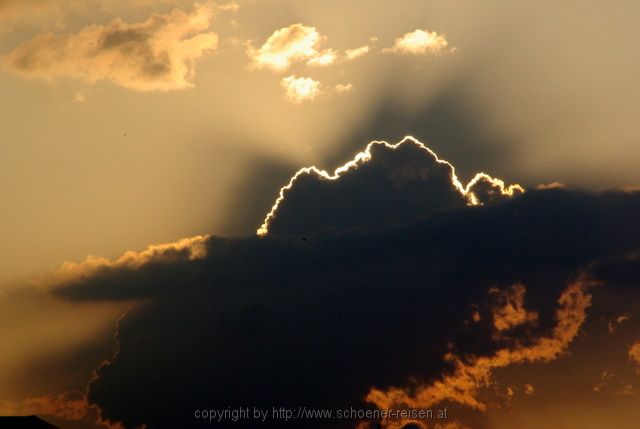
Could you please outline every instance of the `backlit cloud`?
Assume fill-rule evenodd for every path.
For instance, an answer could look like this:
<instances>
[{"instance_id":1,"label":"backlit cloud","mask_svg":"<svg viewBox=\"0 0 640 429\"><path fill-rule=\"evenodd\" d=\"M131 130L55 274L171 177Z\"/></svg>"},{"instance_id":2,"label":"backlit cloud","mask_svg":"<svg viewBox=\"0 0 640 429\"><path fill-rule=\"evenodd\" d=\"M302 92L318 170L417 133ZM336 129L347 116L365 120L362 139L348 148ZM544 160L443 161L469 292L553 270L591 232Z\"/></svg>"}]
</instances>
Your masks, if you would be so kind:
<instances>
[{"instance_id":1,"label":"backlit cloud","mask_svg":"<svg viewBox=\"0 0 640 429\"><path fill-rule=\"evenodd\" d=\"M193 87L197 59L218 48L218 35L208 31L213 15L212 6L199 5L190 14L176 8L168 14L154 14L142 22L129 24L119 18L106 25L91 24L74 34L63 34L43 33L17 47L3 58L6 66L18 74L28 77L49 80L61 77L68 77L91 83L107 80L126 88L138 91L166 91Z\"/></svg>"},{"instance_id":2,"label":"backlit cloud","mask_svg":"<svg viewBox=\"0 0 640 429\"><path fill-rule=\"evenodd\" d=\"M294 75L287 76L281 80L281 85L285 92L284 97L286 100L296 104L305 101L311 101L321 94L321 83L309 77L298 77Z\"/></svg>"},{"instance_id":3,"label":"backlit cloud","mask_svg":"<svg viewBox=\"0 0 640 429\"><path fill-rule=\"evenodd\" d=\"M638 194L584 194L557 189L532 191L498 204L470 207L465 204L404 222L358 228L326 231L306 238L273 236L232 239L211 237L206 240L207 257L154 266L148 263L136 269L108 268L106 272L66 287L63 298L93 300L145 297L145 304L131 309L118 325L118 353L99 368L89 387L89 402L100 407L102 417L129 427L142 425L184 427L192 416L191 403L220 407L250 402L259 407L305 403L321 408L361 407L364 396L379 408L435 405L445 401L478 413L496 408L482 396L514 385L496 386L495 371L505 367L516 371L519 363L542 364L563 359L584 324L596 282L588 276L573 277L597 258L623 254L640 244L634 219L640 210ZM483 315L470 325L466 322L474 308ZM296 426L312 428L316 421L298 421ZM338 428L353 428L353 421L339 423ZM280 421L266 421L265 427L279 427ZM126 398L129 394L138 398L134 407ZM403 427L396 422L386 422L388 427ZM464 412L454 415L464 423ZM369 183L376 184L376 176L371 174ZM616 236L621 227L626 234Z\"/></svg>"},{"instance_id":4,"label":"backlit cloud","mask_svg":"<svg viewBox=\"0 0 640 429\"><path fill-rule=\"evenodd\" d=\"M355 155L354 159L339 167L331 174L314 166L300 169L281 190L273 206L258 230L258 235L264 235L273 230L277 233L304 233L330 226L341 227L394 220L405 220L404 216L428 213L433 210L492 203L523 193L525 189L516 184L507 186L502 180L493 178L485 173L478 173L465 187L459 180L452 164L438 158L436 154L410 135L397 144L377 141L370 143L364 151ZM375 187L370 186L371 181L378 183ZM378 208L372 212L371 207ZM339 221L332 216L340 217Z\"/></svg>"},{"instance_id":5,"label":"backlit cloud","mask_svg":"<svg viewBox=\"0 0 640 429\"><path fill-rule=\"evenodd\" d=\"M418 29L414 31L407 33L396 39L393 46L384 50L386 52L417 55L438 54L445 52L448 48L449 44L444 35L431 31Z\"/></svg>"},{"instance_id":6,"label":"backlit cloud","mask_svg":"<svg viewBox=\"0 0 640 429\"><path fill-rule=\"evenodd\" d=\"M278 205L272 235L242 238L200 237L97 264L79 265L52 288L53 296L70 302L112 301L144 299L119 320L117 331L118 352L98 368L88 387L88 404L100 407L101 418L130 427L185 427L193 424L193 403L217 408L249 403L266 408L304 403L319 408L365 407L364 399L381 408L427 407L445 402L476 414L512 399L525 383L497 385L496 371L522 363L541 364L561 361L582 328L598 282L585 272L598 260L615 260L639 247L640 194L624 192L590 193L558 189L534 190L522 194L485 175L471 186L461 184L451 165L412 138L396 145L376 142L331 175L312 168L298 175ZM467 428L464 412L449 423ZM335 427L352 428L357 422L343 421ZM313 427L318 421L300 421L298 427ZM483 193L474 189L479 183L491 184ZM279 427L282 422L270 419L264 427ZM398 421L384 421L386 427L402 427ZM494 401L482 396L496 391ZM238 427L251 427L252 421L244 421ZM483 201L487 195L498 200Z\"/></svg>"}]
</instances>

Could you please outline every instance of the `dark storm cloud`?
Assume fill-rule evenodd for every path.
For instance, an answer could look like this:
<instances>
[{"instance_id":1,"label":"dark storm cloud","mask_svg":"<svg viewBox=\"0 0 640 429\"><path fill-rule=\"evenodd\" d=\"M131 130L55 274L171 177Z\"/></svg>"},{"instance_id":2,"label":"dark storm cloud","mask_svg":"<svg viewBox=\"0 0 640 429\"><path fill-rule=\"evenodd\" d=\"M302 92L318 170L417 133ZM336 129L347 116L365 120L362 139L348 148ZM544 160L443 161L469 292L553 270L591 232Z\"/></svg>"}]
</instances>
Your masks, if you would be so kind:
<instances>
[{"instance_id":1,"label":"dark storm cloud","mask_svg":"<svg viewBox=\"0 0 640 429\"><path fill-rule=\"evenodd\" d=\"M442 356L490 355L512 341L510 334L496 337L496 313L493 288L515 295L507 299L519 303L517 284L525 285L527 312L513 320L524 317L526 334L517 339L520 345L536 348L536 338L555 332L557 300L569 282L594 261L623 257L640 249L640 194L612 192L599 194L555 189L529 192L508 201L480 207L461 206L397 225L310 234L306 240L292 237L274 237L238 239L210 238L206 240L206 257L141 265L132 270L115 266L58 291L68 299L116 299L145 296L154 298L129 312L118 324L119 351L113 360L100 368L89 389L89 400L101 407L103 417L134 427L146 423L150 428L197 426L193 413L196 408L299 406L339 408L364 405L364 398L372 387L383 389L410 384L410 380L432 381L453 368ZM295 427L326 427L327 421L296 422ZM267 423L278 428L283 422L271 420ZM474 312L479 312L479 320L471 324ZM349 428L354 422L334 422Z\"/></svg>"}]
</instances>

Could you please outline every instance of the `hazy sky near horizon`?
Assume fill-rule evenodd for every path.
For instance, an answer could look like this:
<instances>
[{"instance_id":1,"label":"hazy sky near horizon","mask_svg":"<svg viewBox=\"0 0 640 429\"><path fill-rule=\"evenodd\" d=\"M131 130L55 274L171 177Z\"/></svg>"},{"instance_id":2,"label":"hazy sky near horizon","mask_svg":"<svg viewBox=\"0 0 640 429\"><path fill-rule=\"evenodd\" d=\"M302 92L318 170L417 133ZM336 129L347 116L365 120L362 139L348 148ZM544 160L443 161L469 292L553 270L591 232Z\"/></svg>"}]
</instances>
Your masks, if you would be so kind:
<instances>
[{"instance_id":1,"label":"hazy sky near horizon","mask_svg":"<svg viewBox=\"0 0 640 429\"><path fill-rule=\"evenodd\" d=\"M401 1L247 1L195 4L188 1L33 1L27 6L15 0L0 1L1 104L0 189L1 280L9 280L93 254L114 256L127 249L198 234L251 235L285 179L306 164L334 168L376 138L394 142L411 133L457 166L464 178L480 170L529 186L552 181L596 189L640 183L640 173L636 166L640 137L636 123L640 97L635 80L640 70L640 59L633 54L639 30L635 22L640 6L630 1L603 2ZM296 24L307 30L281 35L307 43L317 53L290 56L284 70L258 64L254 58L272 34ZM421 51L394 49L396 39L418 30L439 35L447 46L431 45ZM317 91L298 100L291 99L283 86L288 75L318 83ZM97 55L92 44L114 32L132 40L114 39ZM329 64L312 63L324 53Z\"/></svg>"}]
</instances>

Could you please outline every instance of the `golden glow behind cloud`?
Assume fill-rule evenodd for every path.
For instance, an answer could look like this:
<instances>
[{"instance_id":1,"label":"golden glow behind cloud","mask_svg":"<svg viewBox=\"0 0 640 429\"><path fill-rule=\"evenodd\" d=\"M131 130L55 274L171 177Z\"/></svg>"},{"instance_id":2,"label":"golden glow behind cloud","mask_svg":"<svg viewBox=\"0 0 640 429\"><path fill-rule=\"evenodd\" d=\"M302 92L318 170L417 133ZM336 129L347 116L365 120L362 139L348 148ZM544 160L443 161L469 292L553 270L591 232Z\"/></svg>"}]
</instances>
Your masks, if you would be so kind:
<instances>
[{"instance_id":1,"label":"golden glow behind cloud","mask_svg":"<svg viewBox=\"0 0 640 429\"><path fill-rule=\"evenodd\" d=\"M474 188L480 183L488 185L492 190L502 196L510 197L524 192L524 188L517 184L506 186L502 180L494 178L485 173L477 173L466 187L460 182L455 172L454 166L447 161L439 159L435 153L421 142L411 136L406 136L403 140L395 144L390 144L384 141L374 141L368 144L365 150L356 154L354 159L339 167L331 174L314 166L302 168L292 176L288 184L281 188L278 197L256 233L260 235L267 235L270 221L277 215L278 206L285 199L287 191L292 188L299 177L306 174L314 174L324 179L332 181L339 179L343 173L356 168L372 159L371 148L375 145L383 145L388 148L394 150L406 143L414 144L435 158L437 163L447 165L451 170L451 176L452 186L466 198L469 205L481 205L480 201L474 192Z\"/></svg>"},{"instance_id":2,"label":"golden glow behind cloud","mask_svg":"<svg viewBox=\"0 0 640 429\"><path fill-rule=\"evenodd\" d=\"M28 77L49 80L61 77L70 77L89 83L107 80L126 88L138 91L166 91L194 87L195 62L204 55L216 49L218 45L218 35L208 31L213 15L212 6L200 5L190 14L176 8L168 14L153 14L145 21L132 24L117 19L106 25L93 24L85 27L77 33L63 34L43 33L24 43L4 57L5 65L15 72Z\"/></svg>"}]
</instances>

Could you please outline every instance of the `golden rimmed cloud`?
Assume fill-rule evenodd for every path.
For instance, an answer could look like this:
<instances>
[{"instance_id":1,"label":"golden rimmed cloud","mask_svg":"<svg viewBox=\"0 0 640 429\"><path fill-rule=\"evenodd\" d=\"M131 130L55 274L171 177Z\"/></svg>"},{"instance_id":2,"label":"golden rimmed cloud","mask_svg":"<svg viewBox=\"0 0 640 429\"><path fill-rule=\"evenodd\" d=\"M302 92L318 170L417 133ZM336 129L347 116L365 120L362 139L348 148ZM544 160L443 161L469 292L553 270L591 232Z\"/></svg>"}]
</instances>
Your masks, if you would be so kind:
<instances>
[{"instance_id":1,"label":"golden rimmed cloud","mask_svg":"<svg viewBox=\"0 0 640 429\"><path fill-rule=\"evenodd\" d=\"M270 226L277 216L279 208L285 200L287 194L292 191L297 182L307 176L314 176L320 180L337 181L344 175L359 168L373 160L373 151L377 148L382 148L389 151L395 151L410 145L415 146L419 152L432 159L438 165L445 168L450 190L468 205L482 205L510 198L524 193L525 189L518 184L507 185L501 180L482 172L478 173L464 186L457 177L454 166L447 161L440 159L432 150L412 136L406 136L403 140L395 144L390 144L384 141L374 141L368 144L365 150L355 155L354 159L337 168L332 174L315 166L307 167L301 169L293 175L288 184L282 187L271 209L258 229L256 234L263 236L268 234ZM307 98L296 99L297 86L304 93L315 91L310 86L318 85L317 92L310 99L315 98L319 93L319 83L309 78L309 82L293 76L283 79L283 88L286 80L287 99L294 102L300 102ZM341 89L348 92L352 89L347 86ZM335 91L339 93L340 89L336 87ZM289 90L291 94L289 99Z\"/></svg>"}]
</instances>

